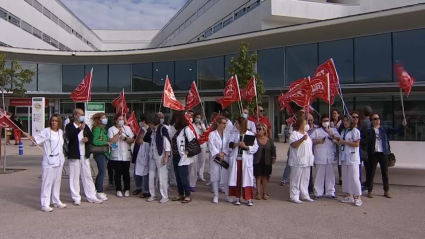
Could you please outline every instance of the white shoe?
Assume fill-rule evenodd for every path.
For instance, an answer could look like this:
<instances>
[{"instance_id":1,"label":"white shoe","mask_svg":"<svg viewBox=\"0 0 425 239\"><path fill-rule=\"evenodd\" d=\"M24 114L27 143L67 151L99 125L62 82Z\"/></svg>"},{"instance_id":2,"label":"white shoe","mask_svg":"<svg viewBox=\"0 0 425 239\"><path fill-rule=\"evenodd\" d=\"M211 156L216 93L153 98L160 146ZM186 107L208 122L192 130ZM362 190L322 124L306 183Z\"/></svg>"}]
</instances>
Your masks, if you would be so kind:
<instances>
[{"instance_id":1,"label":"white shoe","mask_svg":"<svg viewBox=\"0 0 425 239\"><path fill-rule=\"evenodd\" d=\"M152 196L145 201L150 202L157 200L156 199L156 197L152 197Z\"/></svg>"},{"instance_id":2,"label":"white shoe","mask_svg":"<svg viewBox=\"0 0 425 239\"><path fill-rule=\"evenodd\" d=\"M73 205L78 206L80 206L81 202L79 201L74 201Z\"/></svg>"},{"instance_id":3,"label":"white shoe","mask_svg":"<svg viewBox=\"0 0 425 239\"><path fill-rule=\"evenodd\" d=\"M161 203L165 203L169 201L169 199L167 198L163 198L158 202Z\"/></svg>"},{"instance_id":4,"label":"white shoe","mask_svg":"<svg viewBox=\"0 0 425 239\"><path fill-rule=\"evenodd\" d=\"M200 177L199 176L198 181L206 182L206 180L202 177Z\"/></svg>"},{"instance_id":5,"label":"white shoe","mask_svg":"<svg viewBox=\"0 0 425 239\"><path fill-rule=\"evenodd\" d=\"M54 204L53 206L56 208L66 208L67 205L62 203L58 203L60 204Z\"/></svg>"},{"instance_id":6,"label":"white shoe","mask_svg":"<svg viewBox=\"0 0 425 239\"><path fill-rule=\"evenodd\" d=\"M127 189L124 193L124 197L129 197L130 195L129 189L128 191Z\"/></svg>"},{"instance_id":7,"label":"white shoe","mask_svg":"<svg viewBox=\"0 0 425 239\"><path fill-rule=\"evenodd\" d=\"M102 202L102 200L95 198L91 199L86 200L90 203L99 204L103 203Z\"/></svg>"},{"instance_id":8,"label":"white shoe","mask_svg":"<svg viewBox=\"0 0 425 239\"><path fill-rule=\"evenodd\" d=\"M98 199L103 201L107 201L108 199L105 193L97 193L97 195L96 195Z\"/></svg>"},{"instance_id":9,"label":"white shoe","mask_svg":"<svg viewBox=\"0 0 425 239\"><path fill-rule=\"evenodd\" d=\"M345 198L341 200L341 202L346 203L354 203L355 202L354 198L349 197L345 197Z\"/></svg>"},{"instance_id":10,"label":"white shoe","mask_svg":"<svg viewBox=\"0 0 425 239\"><path fill-rule=\"evenodd\" d=\"M46 212L51 212L54 210L50 207L43 207L42 206L41 211Z\"/></svg>"},{"instance_id":11,"label":"white shoe","mask_svg":"<svg viewBox=\"0 0 425 239\"><path fill-rule=\"evenodd\" d=\"M234 205L241 205L240 200L238 197L234 202Z\"/></svg>"},{"instance_id":12,"label":"white shoe","mask_svg":"<svg viewBox=\"0 0 425 239\"><path fill-rule=\"evenodd\" d=\"M307 198L302 199L307 202L314 202L314 200L309 197Z\"/></svg>"},{"instance_id":13,"label":"white shoe","mask_svg":"<svg viewBox=\"0 0 425 239\"><path fill-rule=\"evenodd\" d=\"M361 206L362 204L362 200L356 199L354 201L355 206Z\"/></svg>"},{"instance_id":14,"label":"white shoe","mask_svg":"<svg viewBox=\"0 0 425 239\"><path fill-rule=\"evenodd\" d=\"M252 200L248 200L247 206L248 205L249 206L253 206L253 201Z\"/></svg>"},{"instance_id":15,"label":"white shoe","mask_svg":"<svg viewBox=\"0 0 425 239\"><path fill-rule=\"evenodd\" d=\"M218 204L218 196L216 196L213 198L213 202L214 204Z\"/></svg>"},{"instance_id":16,"label":"white shoe","mask_svg":"<svg viewBox=\"0 0 425 239\"><path fill-rule=\"evenodd\" d=\"M227 196L226 197L226 201L230 203L233 203L234 201L231 197Z\"/></svg>"},{"instance_id":17,"label":"white shoe","mask_svg":"<svg viewBox=\"0 0 425 239\"><path fill-rule=\"evenodd\" d=\"M123 195L121 191L117 191L116 194L116 196L121 198L122 196L123 198Z\"/></svg>"},{"instance_id":18,"label":"white shoe","mask_svg":"<svg viewBox=\"0 0 425 239\"><path fill-rule=\"evenodd\" d=\"M211 186L212 184L212 182L208 182L207 184L206 182L206 186Z\"/></svg>"},{"instance_id":19,"label":"white shoe","mask_svg":"<svg viewBox=\"0 0 425 239\"><path fill-rule=\"evenodd\" d=\"M291 198L291 200L292 202L298 204L302 204L303 202L301 200L297 199L292 200Z\"/></svg>"}]
</instances>

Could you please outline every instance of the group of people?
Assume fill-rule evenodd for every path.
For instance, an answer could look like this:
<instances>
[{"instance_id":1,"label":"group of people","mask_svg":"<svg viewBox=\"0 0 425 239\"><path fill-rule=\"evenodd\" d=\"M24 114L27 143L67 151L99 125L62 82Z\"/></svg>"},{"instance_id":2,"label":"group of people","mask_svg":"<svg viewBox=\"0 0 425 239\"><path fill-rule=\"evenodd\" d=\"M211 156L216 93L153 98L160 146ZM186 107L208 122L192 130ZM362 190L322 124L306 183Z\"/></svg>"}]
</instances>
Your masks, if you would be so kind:
<instances>
[{"instance_id":1,"label":"group of people","mask_svg":"<svg viewBox=\"0 0 425 239\"><path fill-rule=\"evenodd\" d=\"M117 197L130 197L130 163L134 164L134 176L136 188L132 193L151 202L159 199L159 203L169 202L169 186L176 184L178 195L170 200L190 203L198 181L205 182L204 174L205 162L209 163L210 184L213 193L212 203L219 203L219 191L225 192L225 201L240 205L243 198L248 206L253 206L253 199L262 200L269 200L267 184L272 172L272 166L276 161L276 150L271 135L271 124L260 105L256 110L257 115L249 116L246 108L233 123L228 112L222 112L212 125L214 131L210 132L208 141L199 145L198 137L207 130L200 113L186 112L174 112L170 124L166 126L163 113L142 115L139 120L140 131L136 136L127 124L126 116L119 113L113 117L114 125L107 130L108 119L105 113L97 113L91 118L92 128L85 124L85 115L83 110L75 109L73 113L73 121L66 124L64 133L60 115L52 115L49 126L33 137L26 135L38 144L45 144L42 165L41 210L48 213L54 209L50 205L59 209L67 206L60 201L61 175L66 156L69 161L69 182L73 204L77 206L81 204L80 188L80 177L87 202L98 204L108 200L103 183L108 171L109 183L115 188ZM324 196L336 199L334 165L340 165L340 181L343 192L348 194L341 202L351 202L358 206L362 204L361 197L362 193L360 172L363 161L367 174L363 189L368 190L368 197L373 197L373 178L378 162L381 166L385 195L389 199L388 174L388 158L390 151L388 136L402 131L407 122L402 121L402 126L396 129L392 129L381 126L379 115L373 113L369 107L363 110L363 125L359 120L359 113L354 111L340 119L338 111L334 110L331 117L323 113L320 119L320 127L314 124L312 116L300 110L296 115L296 123L291 126L289 142L288 160L282 183L287 183L290 174L290 200L295 203L317 200ZM91 176L89 157L92 153L99 172L94 182ZM314 188L314 199L309 197L309 185ZM313 185L312 174L313 165L317 170ZM209 160L205 161L207 148L209 152ZM160 198L156 196L156 188L159 188Z\"/></svg>"}]
</instances>

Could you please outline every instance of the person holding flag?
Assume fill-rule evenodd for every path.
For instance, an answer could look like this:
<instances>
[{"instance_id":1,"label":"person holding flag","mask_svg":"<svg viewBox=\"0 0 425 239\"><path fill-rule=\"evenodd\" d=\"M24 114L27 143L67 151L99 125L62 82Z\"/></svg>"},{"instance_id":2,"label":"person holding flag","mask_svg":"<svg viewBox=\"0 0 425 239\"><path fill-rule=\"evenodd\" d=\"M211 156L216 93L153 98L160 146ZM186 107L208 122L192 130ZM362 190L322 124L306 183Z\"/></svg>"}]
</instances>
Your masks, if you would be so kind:
<instances>
[{"instance_id":1,"label":"person holding flag","mask_svg":"<svg viewBox=\"0 0 425 239\"><path fill-rule=\"evenodd\" d=\"M255 108L256 114L249 117L248 119L256 124L262 123L266 125L268 129L267 134L268 137L273 138L272 135L271 130L272 126L268 117L264 116L264 111L263 107L259 105Z\"/></svg>"}]
</instances>

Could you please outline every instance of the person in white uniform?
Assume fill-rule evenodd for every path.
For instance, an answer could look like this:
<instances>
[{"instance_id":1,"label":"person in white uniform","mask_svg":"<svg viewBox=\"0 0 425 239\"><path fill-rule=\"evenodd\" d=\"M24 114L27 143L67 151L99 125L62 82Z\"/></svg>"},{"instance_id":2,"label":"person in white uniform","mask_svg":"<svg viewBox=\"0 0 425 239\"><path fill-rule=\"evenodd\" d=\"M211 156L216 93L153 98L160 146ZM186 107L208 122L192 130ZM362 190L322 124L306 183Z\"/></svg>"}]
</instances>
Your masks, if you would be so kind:
<instances>
[{"instance_id":1,"label":"person in white uniform","mask_svg":"<svg viewBox=\"0 0 425 239\"><path fill-rule=\"evenodd\" d=\"M91 172L90 159L90 145L93 140L93 135L89 127L84 123L85 117L84 111L81 109L75 109L73 113L74 121L68 124L65 128L66 135L69 141L68 146L69 172L69 180L71 196L75 206L79 206L81 204L80 185L80 177L85 195L89 203L94 203L98 204L102 203L102 200L98 199Z\"/></svg>"},{"instance_id":2,"label":"person in white uniform","mask_svg":"<svg viewBox=\"0 0 425 239\"><path fill-rule=\"evenodd\" d=\"M247 135L256 136L253 132L247 130L247 121L244 117L239 117L234 126L239 130L233 134L233 139L230 144L229 147L233 149L230 156L229 179L229 196L232 196L236 198L235 205L240 205L240 199L242 196L249 206L253 206L254 190L254 173L253 164L254 166L253 158L259 147L256 139L254 139L253 145L246 145L243 138Z\"/></svg>"},{"instance_id":3,"label":"person in white uniform","mask_svg":"<svg viewBox=\"0 0 425 239\"><path fill-rule=\"evenodd\" d=\"M116 190L116 196L120 198L123 197L123 190L124 192L124 197L130 197L130 164L132 156L131 155L131 145L134 141L134 135L132 131L129 126L123 124L126 122L124 120L125 116L118 112L114 117L115 125L108 129L108 136L113 144L112 143L112 147L110 161L115 172L114 177L115 186ZM122 184L121 179L124 183L124 188L122 188Z\"/></svg>"},{"instance_id":4,"label":"person in white uniform","mask_svg":"<svg viewBox=\"0 0 425 239\"><path fill-rule=\"evenodd\" d=\"M148 119L148 123L150 127L149 133L144 137L144 141L149 143L149 190L151 197L147 199L148 203L156 200L155 183L155 175L159 180L159 187L162 198L159 202L161 203L165 203L169 201L168 196L168 171L167 164L168 166L169 155L171 151L171 144L167 128L160 124L160 120L157 114L153 114L149 115Z\"/></svg>"},{"instance_id":5,"label":"person in white uniform","mask_svg":"<svg viewBox=\"0 0 425 239\"><path fill-rule=\"evenodd\" d=\"M302 202L300 198L305 201L309 202L313 202L309 195L308 188L310 176L310 167L313 166L314 156L312 151L313 147L313 143L308 134L309 128L305 116L297 117L297 121L293 128L294 129L290 136L290 142L289 161L289 166L291 167L290 184L290 200L295 203L301 204Z\"/></svg>"},{"instance_id":6,"label":"person in white uniform","mask_svg":"<svg viewBox=\"0 0 425 239\"><path fill-rule=\"evenodd\" d=\"M315 195L314 200L318 200L326 193L326 196L333 199L336 199L335 192L335 178L334 167L338 161L338 157L336 154L336 145L333 141L334 137L340 137L340 136L336 128L330 128L330 120L328 114L322 114L321 119L321 127L317 128L313 132L310 136L313 142L314 146L314 162L316 166L317 170L315 180L314 189ZM326 187L326 192L323 191Z\"/></svg>"},{"instance_id":7,"label":"person in white uniform","mask_svg":"<svg viewBox=\"0 0 425 239\"><path fill-rule=\"evenodd\" d=\"M140 118L140 130L136 140L136 144L140 145L137 155L135 163L135 176L136 190L140 190L140 198L148 198L151 196L149 192L149 143L142 140L146 134L149 127L146 118L143 114Z\"/></svg>"},{"instance_id":8,"label":"person in white uniform","mask_svg":"<svg viewBox=\"0 0 425 239\"><path fill-rule=\"evenodd\" d=\"M209 137L208 146L210 153L209 161L210 167L210 179L212 186L214 195L213 199L213 203L217 204L219 199L219 185L223 185L226 197L226 202L234 202L229 196L228 187L228 179L230 167L229 169L224 169L221 165L214 161L215 159L229 163L230 161L229 155L232 151L229 147L229 143L231 142L232 138L224 132L225 128L227 124L227 118L220 116L216 121L214 127L214 131L210 133Z\"/></svg>"},{"instance_id":9,"label":"person in white uniform","mask_svg":"<svg viewBox=\"0 0 425 239\"><path fill-rule=\"evenodd\" d=\"M63 152L63 145L64 143L61 118L57 113L50 118L50 126L42 130L36 135L33 137L25 133L23 134L38 144L44 144L44 152L42 162L42 176L40 200L41 204L41 210L44 212L50 212L54 210L50 206L52 201L54 207L59 208L65 208L67 204L63 204L60 199L60 191L62 175L62 171L65 159Z\"/></svg>"},{"instance_id":10,"label":"person in white uniform","mask_svg":"<svg viewBox=\"0 0 425 239\"><path fill-rule=\"evenodd\" d=\"M333 141L340 146L340 163L342 172L343 192L348 194L342 201L344 203L353 203L357 206L362 206L361 194L362 196L361 184L359 178L360 153L359 149L361 136L359 130L354 126L352 118L348 114L343 117L343 129L341 133L341 138L337 138Z\"/></svg>"},{"instance_id":11,"label":"person in white uniform","mask_svg":"<svg viewBox=\"0 0 425 239\"><path fill-rule=\"evenodd\" d=\"M168 174L169 190L172 191L170 187L171 186L177 186L176 177L173 166L172 158L172 154L168 156L170 157L169 158L167 166ZM160 120L160 124L165 127L168 131L168 132L170 139L174 135L176 131L173 125L174 125L174 121L173 116L170 122L170 126L165 123L165 118L163 113L162 112L158 112L158 116Z\"/></svg>"},{"instance_id":12,"label":"person in white uniform","mask_svg":"<svg viewBox=\"0 0 425 239\"><path fill-rule=\"evenodd\" d=\"M247 123L247 129L255 134L257 133L256 126L256 125L253 121L249 120L248 121L249 113L248 109L244 108L242 113L241 116L248 120Z\"/></svg>"},{"instance_id":13,"label":"person in white uniform","mask_svg":"<svg viewBox=\"0 0 425 239\"><path fill-rule=\"evenodd\" d=\"M201 181L205 182L206 181L204 178L205 160L207 147L207 143L206 142L201 145L201 153L196 156L197 158L197 162L198 166L197 173L198 180ZM195 129L198 136L198 137L203 134L206 130L206 127L202 120L201 114L198 112L194 114L194 121L193 125Z\"/></svg>"}]
</instances>

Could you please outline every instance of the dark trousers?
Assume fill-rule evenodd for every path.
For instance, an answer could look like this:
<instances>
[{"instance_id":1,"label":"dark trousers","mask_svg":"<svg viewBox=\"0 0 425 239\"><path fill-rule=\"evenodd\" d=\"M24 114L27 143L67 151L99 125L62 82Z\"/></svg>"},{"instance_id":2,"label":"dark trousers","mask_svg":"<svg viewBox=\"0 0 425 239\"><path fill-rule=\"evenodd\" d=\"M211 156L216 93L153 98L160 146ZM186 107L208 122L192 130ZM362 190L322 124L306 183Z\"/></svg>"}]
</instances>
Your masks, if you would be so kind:
<instances>
[{"instance_id":1,"label":"dark trousers","mask_svg":"<svg viewBox=\"0 0 425 239\"><path fill-rule=\"evenodd\" d=\"M308 186L309 191L314 191L314 184L312 172L313 172L313 167L310 167L310 175L309 184L309 188Z\"/></svg>"},{"instance_id":2,"label":"dark trousers","mask_svg":"<svg viewBox=\"0 0 425 239\"><path fill-rule=\"evenodd\" d=\"M367 176L369 177L367 181L369 185L368 191L372 191L373 189L373 182L378 162L379 163L381 170L383 185L384 191L388 191L389 189L388 164L389 166L389 155L385 155L382 153L375 153L369 155L369 159L368 166L369 172Z\"/></svg>"},{"instance_id":3,"label":"dark trousers","mask_svg":"<svg viewBox=\"0 0 425 239\"><path fill-rule=\"evenodd\" d=\"M179 195L187 197L191 197L189 178L189 166L187 165L182 166L178 166L179 163L181 158L180 155L175 155L174 153L172 161L175 173L178 191Z\"/></svg>"},{"instance_id":4,"label":"dark trousers","mask_svg":"<svg viewBox=\"0 0 425 239\"><path fill-rule=\"evenodd\" d=\"M111 160L108 160L107 166L108 176L108 180L109 184L113 185L114 183L114 169Z\"/></svg>"},{"instance_id":5,"label":"dark trousers","mask_svg":"<svg viewBox=\"0 0 425 239\"><path fill-rule=\"evenodd\" d=\"M95 182L96 191L99 193L103 193L104 191L103 185L105 174L107 162L108 161L105 155L103 154L93 154L93 156L97 164L98 172Z\"/></svg>"},{"instance_id":6,"label":"dark trousers","mask_svg":"<svg viewBox=\"0 0 425 239\"><path fill-rule=\"evenodd\" d=\"M368 176L370 172L369 168L368 170L369 166L369 161L367 162L363 161L363 165L365 169L366 175L366 179L364 183L363 184L364 186L368 186L369 185L368 180L369 180L369 176Z\"/></svg>"},{"instance_id":7,"label":"dark trousers","mask_svg":"<svg viewBox=\"0 0 425 239\"><path fill-rule=\"evenodd\" d=\"M124 191L130 190L130 171L129 173L130 165L130 161L115 161L111 160L108 162L112 162L112 166L114 171L115 171L114 179L115 183L116 191L123 191L122 188L121 178L123 179L124 183Z\"/></svg>"}]
</instances>

